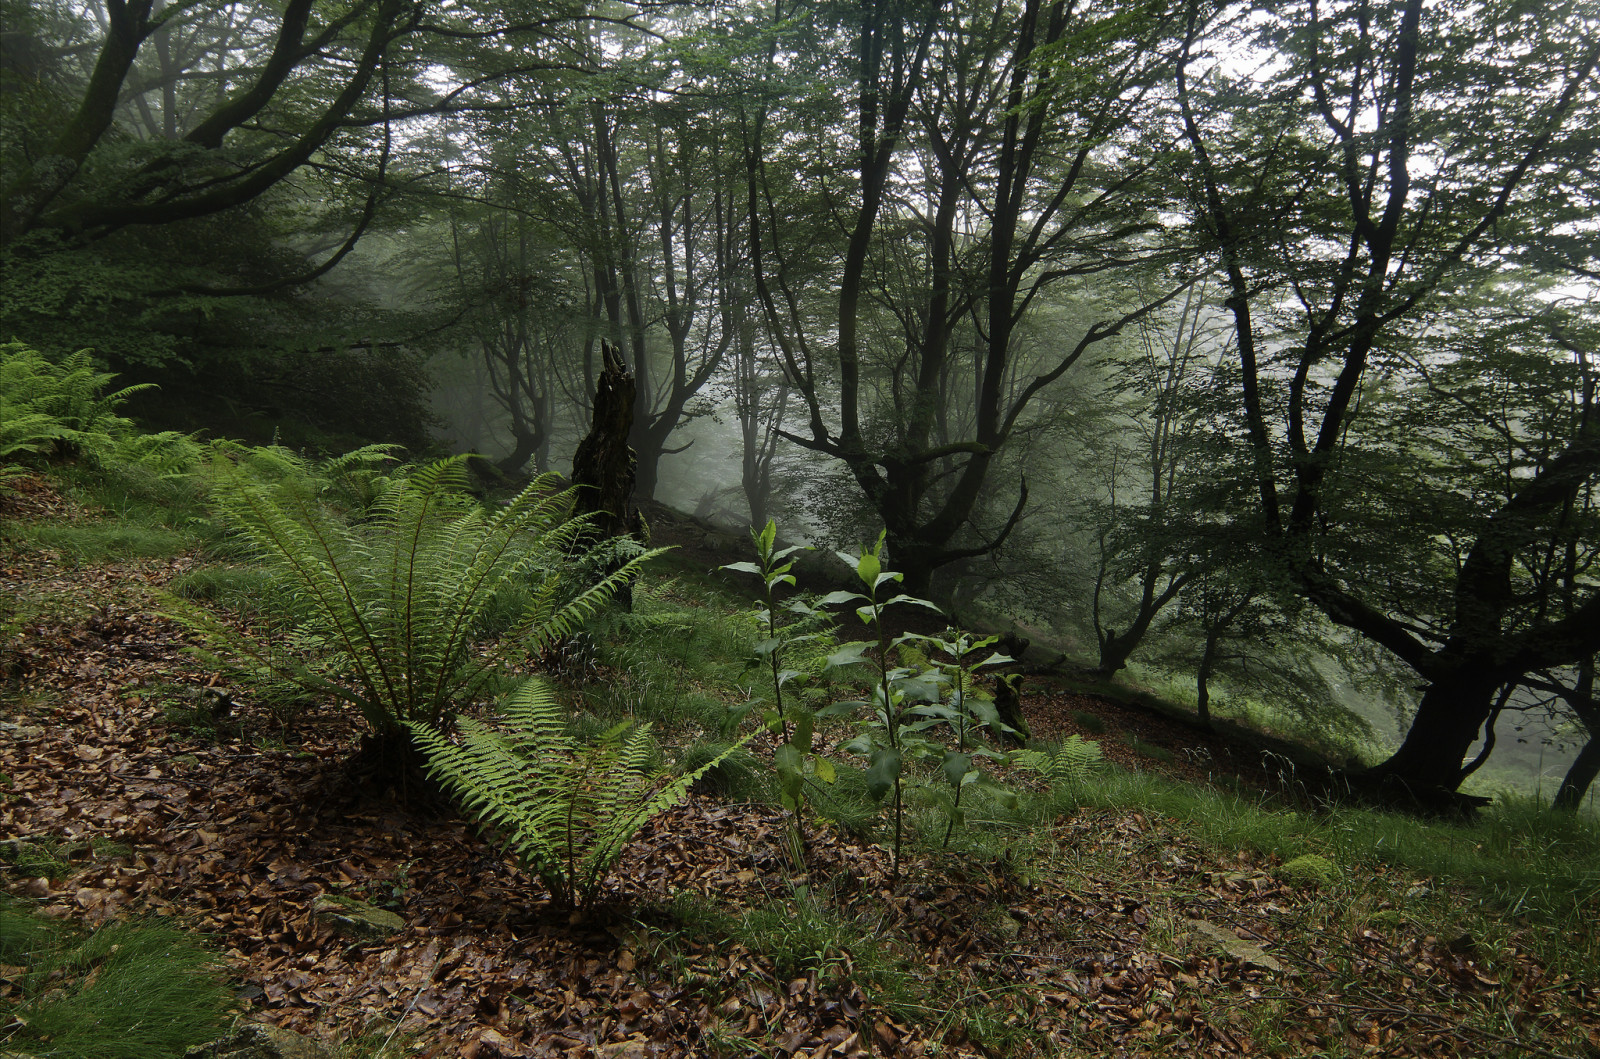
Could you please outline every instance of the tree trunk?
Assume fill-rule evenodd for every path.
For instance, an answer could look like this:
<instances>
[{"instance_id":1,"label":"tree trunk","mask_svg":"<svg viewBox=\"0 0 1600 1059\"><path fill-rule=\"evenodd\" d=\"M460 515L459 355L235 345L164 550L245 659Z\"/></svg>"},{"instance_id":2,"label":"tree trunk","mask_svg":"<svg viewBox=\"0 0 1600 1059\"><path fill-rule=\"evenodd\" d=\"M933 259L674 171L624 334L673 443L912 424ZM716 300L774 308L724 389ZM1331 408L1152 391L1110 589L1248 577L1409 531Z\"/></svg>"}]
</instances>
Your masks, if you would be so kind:
<instances>
[{"instance_id":1,"label":"tree trunk","mask_svg":"<svg viewBox=\"0 0 1600 1059\"><path fill-rule=\"evenodd\" d=\"M1370 770L1371 777L1393 783L1423 799L1457 789L1465 774L1465 757L1494 708L1495 695L1504 678L1475 671L1457 672L1441 676L1427 687L1406 737L1393 756Z\"/></svg>"},{"instance_id":2,"label":"tree trunk","mask_svg":"<svg viewBox=\"0 0 1600 1059\"><path fill-rule=\"evenodd\" d=\"M1596 777L1600 774L1600 736L1592 734L1573 762L1565 776L1552 804L1553 809L1569 812L1576 812Z\"/></svg>"},{"instance_id":3,"label":"tree trunk","mask_svg":"<svg viewBox=\"0 0 1600 1059\"><path fill-rule=\"evenodd\" d=\"M519 475L527 463L539 451L545 440L543 431L533 432L513 428L514 448L508 455L495 463L499 471L509 477Z\"/></svg>"},{"instance_id":4,"label":"tree trunk","mask_svg":"<svg viewBox=\"0 0 1600 1059\"><path fill-rule=\"evenodd\" d=\"M1214 666L1216 648L1220 633L1219 629L1208 630L1204 649L1196 674L1197 702L1198 720L1207 731L1212 730L1212 725L1209 707L1209 679Z\"/></svg>"},{"instance_id":5,"label":"tree trunk","mask_svg":"<svg viewBox=\"0 0 1600 1059\"><path fill-rule=\"evenodd\" d=\"M618 350L607 341L601 343L603 370L597 383L591 429L579 445L573 459L572 481L578 487L577 512L593 515L591 537L599 539L639 535L642 524L634 504L635 454L627 444L634 413L634 380Z\"/></svg>"}]
</instances>

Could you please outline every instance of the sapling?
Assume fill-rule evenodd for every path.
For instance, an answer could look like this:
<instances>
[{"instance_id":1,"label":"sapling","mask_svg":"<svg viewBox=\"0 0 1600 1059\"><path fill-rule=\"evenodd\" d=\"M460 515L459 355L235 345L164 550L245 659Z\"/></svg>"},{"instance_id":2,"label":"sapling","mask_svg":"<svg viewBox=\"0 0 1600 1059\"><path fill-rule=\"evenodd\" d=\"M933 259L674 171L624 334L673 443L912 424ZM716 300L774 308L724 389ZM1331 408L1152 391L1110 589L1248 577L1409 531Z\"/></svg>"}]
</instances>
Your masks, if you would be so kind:
<instances>
[{"instance_id":1,"label":"sapling","mask_svg":"<svg viewBox=\"0 0 1600 1059\"><path fill-rule=\"evenodd\" d=\"M914 634L892 635L885 621L885 611L891 606L910 604L940 610L927 600L902 593L882 599L883 586L901 582L903 574L883 569L881 553L886 535L881 532L876 542L856 556L845 552L835 553L854 570L864 592L836 591L820 599L820 605L858 604L855 611L862 622L877 633L877 640L846 643L828 657L830 668L867 662L869 650L877 672L871 702L839 702L824 713L870 707L862 734L845 745L845 750L870 757L866 777L868 794L878 800L892 793L894 828L891 885L898 886L903 840L903 768L906 758L928 757L940 749L918 734L936 721L920 721L907 715L908 704L937 700L943 676L937 669L921 673L910 668L890 665L891 654L900 644L916 638Z\"/></svg>"},{"instance_id":2,"label":"sapling","mask_svg":"<svg viewBox=\"0 0 1600 1059\"><path fill-rule=\"evenodd\" d=\"M977 639L959 628L949 628L940 636L915 636L917 640L945 654L951 661L938 664L944 675L947 691L943 701L914 707L909 712L913 715L949 725L956 732L956 748L944 751L940 769L954 790L943 843L947 848L955 828L962 819L961 800L966 787L985 780L985 774L976 766L975 757L1004 757L985 746L975 744L973 737L976 730L985 727L997 733L1013 731L1001 718L992 701L980 694L974 687L974 676L978 670L1013 662L1010 656L994 650L980 660L968 663L970 657L996 644L1000 638L993 635Z\"/></svg>"},{"instance_id":3,"label":"sapling","mask_svg":"<svg viewBox=\"0 0 1600 1059\"><path fill-rule=\"evenodd\" d=\"M778 549L775 521L769 519L763 529L751 528L750 533L758 561L727 564L723 569L752 574L762 579L762 604L754 614L764 636L756 647L757 665L764 665L770 674L774 708L765 715L766 724L782 737L773 755L782 803L791 812L793 824L793 854L797 868L805 869L805 848L802 824L807 762L812 762L812 774L823 782L832 783L836 777L832 764L810 753L815 720L808 710L791 715L785 705L784 690L790 683L802 677L801 671L786 666L788 651L797 644L817 637L820 633L796 633L797 621L780 621L777 591L782 586L796 587L792 556L806 549L802 545ZM786 609L802 620L816 614L804 600L792 600Z\"/></svg>"}]
</instances>

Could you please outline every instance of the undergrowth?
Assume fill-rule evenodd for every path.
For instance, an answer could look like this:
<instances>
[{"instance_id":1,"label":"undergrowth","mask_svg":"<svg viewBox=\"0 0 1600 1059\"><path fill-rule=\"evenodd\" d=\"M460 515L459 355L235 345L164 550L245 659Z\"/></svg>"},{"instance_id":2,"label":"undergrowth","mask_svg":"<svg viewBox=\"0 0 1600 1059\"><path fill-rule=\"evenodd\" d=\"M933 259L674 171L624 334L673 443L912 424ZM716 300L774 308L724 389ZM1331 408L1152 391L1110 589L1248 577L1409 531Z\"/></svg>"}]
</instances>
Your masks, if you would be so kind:
<instances>
[{"instance_id":1,"label":"undergrowth","mask_svg":"<svg viewBox=\"0 0 1600 1059\"><path fill-rule=\"evenodd\" d=\"M187 1048L215 1039L225 1025L230 992L218 972L217 958L184 932L161 922L112 922L91 932L57 919L35 915L19 902L0 896L0 962L8 965L7 977L15 991L0 995L0 1042L8 1051L44 1059L165 1059L182 1055Z\"/></svg>"}]
</instances>

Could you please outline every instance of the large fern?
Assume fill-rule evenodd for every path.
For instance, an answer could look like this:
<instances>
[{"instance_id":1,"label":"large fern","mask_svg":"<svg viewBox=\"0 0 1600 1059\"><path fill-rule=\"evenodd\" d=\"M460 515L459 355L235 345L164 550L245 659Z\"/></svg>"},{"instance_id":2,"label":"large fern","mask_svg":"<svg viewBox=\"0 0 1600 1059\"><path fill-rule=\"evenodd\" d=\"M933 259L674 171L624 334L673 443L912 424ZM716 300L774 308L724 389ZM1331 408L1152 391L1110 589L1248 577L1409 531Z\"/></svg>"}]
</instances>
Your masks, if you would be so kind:
<instances>
[{"instance_id":1,"label":"large fern","mask_svg":"<svg viewBox=\"0 0 1600 1059\"><path fill-rule=\"evenodd\" d=\"M699 767L663 782L649 772L652 750L648 724L617 726L592 745L583 745L565 733L565 715L542 680L529 679L502 706L499 726L491 727L464 717L457 721L458 741L415 721L408 726L429 759L429 774L453 792L494 838L543 880L558 904L586 906L593 899L625 846L649 818L682 801L691 785L738 747L731 747Z\"/></svg>"},{"instance_id":2,"label":"large fern","mask_svg":"<svg viewBox=\"0 0 1600 1059\"><path fill-rule=\"evenodd\" d=\"M569 517L574 492L556 490L552 476L539 479L499 509L491 511L467 494L463 457L440 461L388 482L361 518L351 523L324 501L327 481L284 450L255 450L245 459L220 457L212 472L216 506L258 558L277 570L288 589L296 619L292 652L238 635L221 623L191 609L186 615L224 649L259 669L355 704L375 733L394 734L413 721L437 728L446 726L457 708L481 694L508 651L565 636L593 613L656 552L638 552L616 571L583 584L568 585L569 555L576 546L584 523ZM484 642L485 616L514 596L520 611L500 637Z\"/></svg>"}]
</instances>

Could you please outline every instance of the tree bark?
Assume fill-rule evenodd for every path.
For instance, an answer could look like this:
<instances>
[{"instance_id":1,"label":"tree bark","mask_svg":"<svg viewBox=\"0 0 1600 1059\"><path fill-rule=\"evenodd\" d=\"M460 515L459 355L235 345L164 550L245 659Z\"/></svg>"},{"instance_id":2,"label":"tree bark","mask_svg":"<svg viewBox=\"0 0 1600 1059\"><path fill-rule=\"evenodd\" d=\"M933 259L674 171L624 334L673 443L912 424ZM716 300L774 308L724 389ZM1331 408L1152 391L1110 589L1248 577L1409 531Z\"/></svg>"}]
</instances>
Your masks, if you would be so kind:
<instances>
[{"instance_id":1,"label":"tree bark","mask_svg":"<svg viewBox=\"0 0 1600 1059\"><path fill-rule=\"evenodd\" d=\"M1600 773L1600 736L1596 736L1591 729L1590 736L1566 774L1552 804L1553 809L1569 812L1576 812L1593 782Z\"/></svg>"},{"instance_id":2,"label":"tree bark","mask_svg":"<svg viewBox=\"0 0 1600 1059\"><path fill-rule=\"evenodd\" d=\"M619 350L608 341L601 341L603 368L597 384L591 429L579 445L573 459L572 479L578 490L576 508L579 513L592 515L592 537L596 539L639 535L643 524L634 503L636 457L628 442L634 414L635 384Z\"/></svg>"},{"instance_id":3,"label":"tree bark","mask_svg":"<svg viewBox=\"0 0 1600 1059\"><path fill-rule=\"evenodd\" d=\"M1437 677L1425 690L1405 740L1390 758L1371 769L1372 778L1396 783L1420 798L1455 790L1466 774L1465 757L1494 708L1496 692L1505 680L1499 674L1470 670L1457 670Z\"/></svg>"},{"instance_id":4,"label":"tree bark","mask_svg":"<svg viewBox=\"0 0 1600 1059\"><path fill-rule=\"evenodd\" d=\"M1213 730L1209 706L1209 681L1215 662L1216 649L1221 633L1221 629L1210 629L1207 633L1204 649L1196 674L1197 708L1199 723L1207 730Z\"/></svg>"}]
</instances>

